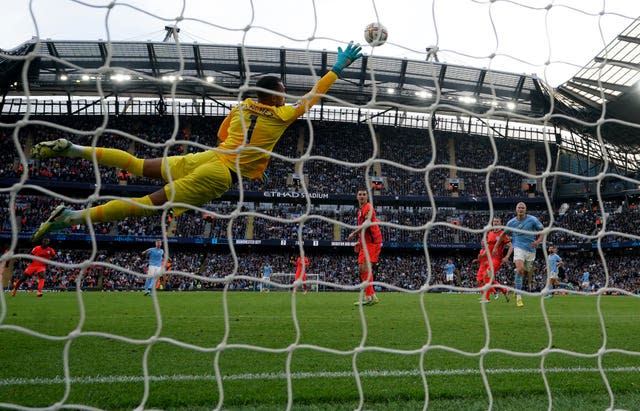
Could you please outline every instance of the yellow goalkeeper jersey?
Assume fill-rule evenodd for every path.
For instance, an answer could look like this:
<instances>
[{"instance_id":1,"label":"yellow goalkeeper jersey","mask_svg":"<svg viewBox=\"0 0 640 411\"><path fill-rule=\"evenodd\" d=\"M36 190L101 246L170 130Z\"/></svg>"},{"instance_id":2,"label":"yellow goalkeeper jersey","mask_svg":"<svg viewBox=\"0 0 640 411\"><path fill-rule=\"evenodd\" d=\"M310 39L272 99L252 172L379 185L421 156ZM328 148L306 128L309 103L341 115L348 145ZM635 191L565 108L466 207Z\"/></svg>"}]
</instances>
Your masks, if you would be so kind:
<instances>
[{"instance_id":1,"label":"yellow goalkeeper jersey","mask_svg":"<svg viewBox=\"0 0 640 411\"><path fill-rule=\"evenodd\" d=\"M260 179L267 168L271 153L287 127L321 99L338 77L335 72L329 71L318 82L312 90L308 93L294 106L283 105L279 107L262 104L250 98L246 99L237 106L233 108L223 122L218 132L218 137L221 141L216 150L218 156L224 165L232 170L236 170L236 160L238 156L239 172L243 177L254 179Z\"/></svg>"}]
</instances>

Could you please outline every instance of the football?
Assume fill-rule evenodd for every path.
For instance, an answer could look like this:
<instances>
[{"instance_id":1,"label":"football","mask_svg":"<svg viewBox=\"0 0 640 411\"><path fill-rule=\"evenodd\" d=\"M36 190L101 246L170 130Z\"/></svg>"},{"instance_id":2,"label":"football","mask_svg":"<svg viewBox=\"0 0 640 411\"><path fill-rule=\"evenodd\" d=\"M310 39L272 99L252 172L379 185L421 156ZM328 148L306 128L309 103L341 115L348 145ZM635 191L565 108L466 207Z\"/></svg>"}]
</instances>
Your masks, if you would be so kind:
<instances>
[{"instance_id":1,"label":"football","mask_svg":"<svg viewBox=\"0 0 640 411\"><path fill-rule=\"evenodd\" d=\"M384 44L387 40L388 36L388 32L385 26L378 22L374 22L367 25L364 31L364 37L367 43L373 47L380 46Z\"/></svg>"}]
</instances>

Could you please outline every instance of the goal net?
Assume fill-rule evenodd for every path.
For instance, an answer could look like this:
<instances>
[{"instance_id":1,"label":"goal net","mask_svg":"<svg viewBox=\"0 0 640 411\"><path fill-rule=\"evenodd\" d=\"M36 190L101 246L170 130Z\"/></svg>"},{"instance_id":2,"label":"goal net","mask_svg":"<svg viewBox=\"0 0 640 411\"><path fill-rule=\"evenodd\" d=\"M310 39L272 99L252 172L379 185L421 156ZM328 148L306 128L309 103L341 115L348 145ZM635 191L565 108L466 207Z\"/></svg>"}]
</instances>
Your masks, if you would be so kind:
<instances>
[{"instance_id":1,"label":"goal net","mask_svg":"<svg viewBox=\"0 0 640 411\"><path fill-rule=\"evenodd\" d=\"M272 273L269 282L262 283L261 290L265 290L265 286L269 289L279 291L285 290L286 291L290 291L294 289L301 290L305 282L308 290L317 292L321 290L326 291L327 290L326 286L320 284L324 281L324 277L322 274L314 273L307 273L307 281L303 282L301 279L299 284L295 283L295 273L283 272Z\"/></svg>"},{"instance_id":2,"label":"goal net","mask_svg":"<svg viewBox=\"0 0 640 411\"><path fill-rule=\"evenodd\" d=\"M640 349L637 313L640 306L639 165L637 84L640 79L640 5L626 1L519 2L515 1L345 2L284 1L235 3L216 7L204 2L88 2L62 0L5 6L7 26L0 50L0 156L0 237L2 241L0 311L0 409L516 409L635 409L640 402ZM175 192L163 192L163 179L138 176L127 161L105 166L103 146L140 159L172 159L189 168L189 155L215 149L226 116L247 97L257 98L256 80L270 74L282 79L287 104L297 102L337 61L337 50L352 41L363 43L362 29L375 20L387 26L387 44L363 47L364 56L348 67L319 103L290 125L274 149L266 175L257 182L241 175L228 192L202 206L175 201ZM492 287L477 283L479 252L492 253L488 243L495 229L506 229L521 201L544 228L510 227L509 234L542 235L521 287L515 280L513 256L488 275L498 286L488 303L477 302ZM144 204L157 213L105 222L71 224L46 236L54 254L40 254L30 237L60 204L81 211L116 199L128 203L152 193L153 200L166 193L168 202ZM59 139L94 149L90 158L35 158L31 153L36 144ZM380 228L383 239L380 261L372 264L373 248L354 253L354 242L372 226ZM296 286L291 263L307 253L314 257L306 283L314 293L289 292ZM379 221L358 224L357 193L364 188ZM161 239L162 267L149 272L149 250ZM552 260L551 244L558 247L562 270ZM266 282L262 269L268 261L274 271ZM159 160L155 164L165 177L170 166ZM248 145L254 123L243 125ZM524 307L516 306L514 292L523 297Z\"/></svg>"}]
</instances>

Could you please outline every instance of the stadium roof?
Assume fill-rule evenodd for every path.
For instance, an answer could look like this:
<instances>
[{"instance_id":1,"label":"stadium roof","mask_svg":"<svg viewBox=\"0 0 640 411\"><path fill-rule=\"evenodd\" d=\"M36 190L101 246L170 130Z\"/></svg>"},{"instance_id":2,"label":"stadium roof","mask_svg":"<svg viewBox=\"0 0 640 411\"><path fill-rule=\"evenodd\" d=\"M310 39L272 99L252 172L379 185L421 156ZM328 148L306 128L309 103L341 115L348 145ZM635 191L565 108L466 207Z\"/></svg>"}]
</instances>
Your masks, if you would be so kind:
<instances>
[{"instance_id":1,"label":"stadium roof","mask_svg":"<svg viewBox=\"0 0 640 411\"><path fill-rule=\"evenodd\" d=\"M95 80L100 76L103 95L131 95L148 96L169 95L175 81L177 97L201 96L214 99L236 99L239 88L245 84L254 85L254 79L266 74L279 75L283 80L290 95L302 95L311 89L317 77L327 72L336 60L336 52L278 48L201 44L180 44L182 62L175 43L147 42L64 41L47 40L39 42L32 40L4 55L0 55L1 82L13 94L23 94L19 72L29 52L35 51L29 66L30 92L35 95L71 94L76 95L99 95ZM416 111L432 109L437 98L436 89L440 91L438 110L446 110L448 105L482 113L490 109L515 112L525 116L542 116L545 112L545 97L538 80L532 76L432 62L373 56L365 56L343 71L342 79L332 87L330 97L336 103L364 105L372 100L374 91L378 108L399 107Z\"/></svg>"},{"instance_id":2,"label":"stadium roof","mask_svg":"<svg viewBox=\"0 0 640 411\"><path fill-rule=\"evenodd\" d=\"M535 76L448 64L435 61L423 61L366 55L344 71L342 79L333 86L327 99L333 104L354 104L371 108L458 113L465 112L536 122L549 113L553 104L553 123L584 135L597 136L629 153L640 153L640 130L637 126L640 118L640 89L636 83L640 77L640 21L636 20L573 78L554 90L546 86ZM22 70L24 63L28 61L29 92L33 95L113 96L170 97L175 85L175 97L211 99L215 101L237 99L239 89L245 85L254 86L256 78L266 74L278 75L284 80L288 94L296 96L306 93L315 83L316 78L326 72L335 63L336 53L327 51L188 43L148 42L63 41L33 39L12 50L0 52L0 87L4 96L23 95ZM602 115L603 106L608 121L599 128L594 127Z\"/></svg>"},{"instance_id":3,"label":"stadium roof","mask_svg":"<svg viewBox=\"0 0 640 411\"><path fill-rule=\"evenodd\" d=\"M622 149L638 153L640 145L640 88L640 18L635 20L620 34L572 78L557 88L555 94L560 111L586 122L594 123L600 119L604 109L605 119L612 119L601 130L604 139L616 144ZM594 136L594 128L574 123L571 127L584 129Z\"/></svg>"}]
</instances>

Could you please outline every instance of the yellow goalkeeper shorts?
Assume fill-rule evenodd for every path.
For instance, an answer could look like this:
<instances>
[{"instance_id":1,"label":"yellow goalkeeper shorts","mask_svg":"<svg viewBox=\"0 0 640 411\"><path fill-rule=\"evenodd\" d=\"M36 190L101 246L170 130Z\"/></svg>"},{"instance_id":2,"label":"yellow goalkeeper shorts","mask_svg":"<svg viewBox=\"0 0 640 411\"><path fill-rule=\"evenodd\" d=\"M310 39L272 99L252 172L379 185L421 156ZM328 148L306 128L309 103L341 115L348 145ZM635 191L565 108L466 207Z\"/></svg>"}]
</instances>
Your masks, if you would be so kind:
<instances>
[{"instance_id":1,"label":"yellow goalkeeper shorts","mask_svg":"<svg viewBox=\"0 0 640 411\"><path fill-rule=\"evenodd\" d=\"M233 183L230 170L220 161L216 153L211 150L179 156L166 157L162 169L162 177L167 183L164 187L165 193L169 201L197 206L201 206L212 200L219 198L232 187ZM175 215L179 215L184 212L186 208L174 208ZM170 172L172 182L170 182L166 171Z\"/></svg>"}]
</instances>

